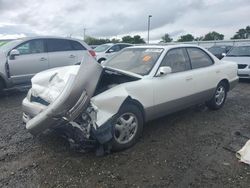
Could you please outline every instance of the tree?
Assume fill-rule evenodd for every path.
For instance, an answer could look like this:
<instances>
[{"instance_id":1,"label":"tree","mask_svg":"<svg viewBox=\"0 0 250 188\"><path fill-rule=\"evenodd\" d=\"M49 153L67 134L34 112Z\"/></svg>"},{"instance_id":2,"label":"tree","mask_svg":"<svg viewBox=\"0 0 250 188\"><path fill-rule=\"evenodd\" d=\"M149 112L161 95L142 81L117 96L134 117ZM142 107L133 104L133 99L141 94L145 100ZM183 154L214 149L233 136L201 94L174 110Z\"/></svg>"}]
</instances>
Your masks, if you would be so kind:
<instances>
[{"instance_id":1,"label":"tree","mask_svg":"<svg viewBox=\"0 0 250 188\"><path fill-rule=\"evenodd\" d=\"M163 34L165 35L161 37L162 41L161 42L167 43L168 42L172 42L173 40L167 32L166 34Z\"/></svg>"},{"instance_id":2,"label":"tree","mask_svg":"<svg viewBox=\"0 0 250 188\"><path fill-rule=\"evenodd\" d=\"M216 40L223 40L224 39L224 35L214 31L212 32L210 32L205 35L203 39L203 41Z\"/></svg>"},{"instance_id":3,"label":"tree","mask_svg":"<svg viewBox=\"0 0 250 188\"><path fill-rule=\"evenodd\" d=\"M197 37L193 40L197 41L201 41L205 38L202 36L198 37Z\"/></svg>"},{"instance_id":4,"label":"tree","mask_svg":"<svg viewBox=\"0 0 250 188\"><path fill-rule=\"evenodd\" d=\"M87 38L86 36L85 42L89 45L99 45L107 43L108 43L112 42L108 39L101 39L103 38L98 39L93 37L88 36Z\"/></svg>"},{"instance_id":5,"label":"tree","mask_svg":"<svg viewBox=\"0 0 250 188\"><path fill-rule=\"evenodd\" d=\"M203 39L204 41L213 40L223 40L224 39L224 35L220 33L218 33L215 31L211 32L210 32L205 35Z\"/></svg>"},{"instance_id":6,"label":"tree","mask_svg":"<svg viewBox=\"0 0 250 188\"><path fill-rule=\"evenodd\" d=\"M120 39L113 38L112 40L111 38L111 42L114 43L119 43L120 41Z\"/></svg>"},{"instance_id":7,"label":"tree","mask_svg":"<svg viewBox=\"0 0 250 188\"><path fill-rule=\"evenodd\" d=\"M127 43L133 43L133 37L132 37L128 35L123 37L122 38L122 42Z\"/></svg>"},{"instance_id":8,"label":"tree","mask_svg":"<svg viewBox=\"0 0 250 188\"><path fill-rule=\"evenodd\" d=\"M142 39L140 35L136 35L132 38L134 39L134 44L144 44L145 42L143 38Z\"/></svg>"},{"instance_id":9,"label":"tree","mask_svg":"<svg viewBox=\"0 0 250 188\"><path fill-rule=\"evenodd\" d=\"M244 28L239 29L236 33L231 39L245 39L250 38L250 26L247 26L244 30Z\"/></svg>"},{"instance_id":10,"label":"tree","mask_svg":"<svg viewBox=\"0 0 250 188\"><path fill-rule=\"evenodd\" d=\"M180 38L176 41L180 42L194 41L192 40L194 40L194 36L190 34L188 34L184 35L180 36Z\"/></svg>"},{"instance_id":11,"label":"tree","mask_svg":"<svg viewBox=\"0 0 250 188\"><path fill-rule=\"evenodd\" d=\"M145 42L143 38L142 39L140 35L136 35L132 37L128 35L123 37L122 38L122 42L126 43L137 44L144 44Z\"/></svg>"}]
</instances>

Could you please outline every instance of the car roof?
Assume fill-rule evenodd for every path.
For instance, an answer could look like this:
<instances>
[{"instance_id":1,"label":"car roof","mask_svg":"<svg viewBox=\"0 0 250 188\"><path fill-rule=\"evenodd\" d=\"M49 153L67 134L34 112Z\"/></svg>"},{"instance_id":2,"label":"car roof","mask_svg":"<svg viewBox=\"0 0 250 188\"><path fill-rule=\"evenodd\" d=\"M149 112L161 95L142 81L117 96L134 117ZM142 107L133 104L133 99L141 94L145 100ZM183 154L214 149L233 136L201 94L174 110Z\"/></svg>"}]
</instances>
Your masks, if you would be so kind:
<instances>
[{"instance_id":1,"label":"car roof","mask_svg":"<svg viewBox=\"0 0 250 188\"><path fill-rule=\"evenodd\" d=\"M201 47L197 45L187 44L170 44L164 45L160 44L150 45L146 44L148 45L139 45L128 47L129 48L162 48L166 50L168 49L182 47L196 47L201 48Z\"/></svg>"}]
</instances>

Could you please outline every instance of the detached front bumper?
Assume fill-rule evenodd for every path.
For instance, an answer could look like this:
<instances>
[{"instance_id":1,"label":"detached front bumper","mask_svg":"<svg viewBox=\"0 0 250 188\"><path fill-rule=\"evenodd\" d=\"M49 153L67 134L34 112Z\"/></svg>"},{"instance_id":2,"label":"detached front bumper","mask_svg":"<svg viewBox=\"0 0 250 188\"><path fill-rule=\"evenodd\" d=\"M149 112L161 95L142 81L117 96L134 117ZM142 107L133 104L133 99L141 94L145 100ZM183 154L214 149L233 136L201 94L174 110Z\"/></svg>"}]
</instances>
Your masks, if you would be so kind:
<instances>
[{"instance_id":1,"label":"detached front bumper","mask_svg":"<svg viewBox=\"0 0 250 188\"><path fill-rule=\"evenodd\" d=\"M22 105L23 109L23 122L26 126L26 129L33 134L39 134L36 127L35 132L33 131L33 127L30 127L29 123L33 118L37 116L42 116L38 119L43 119L43 121L48 122L49 120L51 126L51 121L54 121L53 126L49 127L46 128L51 129L55 129L59 130L64 133L68 132L67 137L71 137L75 134L71 131L67 131L71 128L68 127L75 127L72 129L77 130L78 134L87 141L91 136L91 140L94 139L99 143L101 144L105 144L106 143L112 139L112 132L113 132L112 128L111 119L99 127L92 124L95 124L95 119L96 118L92 117L97 115L91 115L90 116L91 112L84 112L86 120L78 117L77 121L67 121L63 116L57 117L50 117L43 113L48 107L48 106L41 104L37 102L31 101L32 96L28 95L27 96L23 101ZM79 124L79 120L83 122ZM81 132L82 130L82 134L79 134ZM69 135L72 133L72 136ZM89 116L87 119L86 117L88 116ZM93 109L92 111L93 114ZM66 130L64 131L61 130ZM80 139L75 139L78 140Z\"/></svg>"}]
</instances>

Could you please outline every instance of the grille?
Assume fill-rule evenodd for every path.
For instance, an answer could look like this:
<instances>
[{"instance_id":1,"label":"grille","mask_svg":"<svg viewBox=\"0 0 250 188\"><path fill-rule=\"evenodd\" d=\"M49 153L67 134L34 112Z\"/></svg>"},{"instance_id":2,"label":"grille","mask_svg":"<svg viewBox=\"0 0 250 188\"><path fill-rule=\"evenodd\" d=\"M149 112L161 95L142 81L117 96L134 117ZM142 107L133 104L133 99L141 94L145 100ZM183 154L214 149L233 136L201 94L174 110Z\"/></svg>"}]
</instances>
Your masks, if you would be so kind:
<instances>
[{"instance_id":1,"label":"grille","mask_svg":"<svg viewBox=\"0 0 250 188\"><path fill-rule=\"evenodd\" d=\"M247 67L247 65L245 64L238 64L238 69L243 69Z\"/></svg>"}]
</instances>

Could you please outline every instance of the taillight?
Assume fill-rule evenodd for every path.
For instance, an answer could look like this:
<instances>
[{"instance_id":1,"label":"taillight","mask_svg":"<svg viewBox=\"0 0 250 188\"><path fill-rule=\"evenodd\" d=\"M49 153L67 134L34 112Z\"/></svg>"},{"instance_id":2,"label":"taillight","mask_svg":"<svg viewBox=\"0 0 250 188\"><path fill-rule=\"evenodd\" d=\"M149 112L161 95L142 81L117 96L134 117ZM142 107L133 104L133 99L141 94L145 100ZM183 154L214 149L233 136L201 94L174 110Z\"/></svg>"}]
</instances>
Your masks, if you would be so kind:
<instances>
[{"instance_id":1,"label":"taillight","mask_svg":"<svg viewBox=\"0 0 250 188\"><path fill-rule=\"evenodd\" d=\"M89 52L91 55L92 56L95 58L96 56L96 54L94 50L89 50Z\"/></svg>"}]
</instances>

